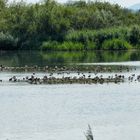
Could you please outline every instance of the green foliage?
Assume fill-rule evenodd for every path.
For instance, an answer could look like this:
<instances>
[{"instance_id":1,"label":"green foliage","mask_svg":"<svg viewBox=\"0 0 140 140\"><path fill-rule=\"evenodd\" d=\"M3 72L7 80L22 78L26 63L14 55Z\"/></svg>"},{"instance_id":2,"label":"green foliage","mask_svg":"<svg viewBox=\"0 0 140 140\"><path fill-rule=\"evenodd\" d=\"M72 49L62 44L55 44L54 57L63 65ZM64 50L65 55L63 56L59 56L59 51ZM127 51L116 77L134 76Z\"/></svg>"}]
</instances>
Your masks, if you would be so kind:
<instances>
[{"instance_id":1,"label":"green foliage","mask_svg":"<svg viewBox=\"0 0 140 140\"><path fill-rule=\"evenodd\" d=\"M47 42L43 42L43 44L41 46L41 50L56 50L58 46L58 42L54 41L49 41Z\"/></svg>"},{"instance_id":2,"label":"green foliage","mask_svg":"<svg viewBox=\"0 0 140 140\"><path fill-rule=\"evenodd\" d=\"M129 33L129 40L131 44L135 45L140 44L140 26L139 26L136 25L132 27Z\"/></svg>"},{"instance_id":3,"label":"green foliage","mask_svg":"<svg viewBox=\"0 0 140 140\"><path fill-rule=\"evenodd\" d=\"M89 50L93 50L97 49L96 44L92 41L88 41L87 44L86 49Z\"/></svg>"},{"instance_id":4,"label":"green foliage","mask_svg":"<svg viewBox=\"0 0 140 140\"><path fill-rule=\"evenodd\" d=\"M63 42L62 44L58 45L57 49L59 50L66 51L77 51L84 50L84 45L82 43L72 42Z\"/></svg>"},{"instance_id":5,"label":"green foliage","mask_svg":"<svg viewBox=\"0 0 140 140\"><path fill-rule=\"evenodd\" d=\"M59 43L55 41L50 41L52 42L48 41L50 42L44 42L41 47L42 50L49 50L53 51L51 50L56 51L73 51L84 50L84 45L80 43L68 42L64 42L60 44Z\"/></svg>"},{"instance_id":6,"label":"green foliage","mask_svg":"<svg viewBox=\"0 0 140 140\"><path fill-rule=\"evenodd\" d=\"M0 0L0 9L2 9L6 7L7 1L5 0Z\"/></svg>"},{"instance_id":7,"label":"green foliage","mask_svg":"<svg viewBox=\"0 0 140 140\"><path fill-rule=\"evenodd\" d=\"M128 28L124 27L120 27L118 28L111 28L107 29L95 30L91 30L75 31L70 31L66 36L66 40L69 41L82 42L80 43L87 44L88 42L92 42L96 45L93 46L97 46L93 48L96 49L101 49L102 45L102 43L106 40L117 38L125 38L126 34L127 36Z\"/></svg>"},{"instance_id":8,"label":"green foliage","mask_svg":"<svg viewBox=\"0 0 140 140\"><path fill-rule=\"evenodd\" d=\"M58 42L59 46L70 46L74 49L71 43L76 44L80 43L84 46L84 50L95 49L101 49L102 44L105 40L121 38L128 41L133 45L138 46L140 43L139 37L140 39L140 12L132 12L129 10L121 7L115 4L111 4L107 2L95 2L89 1L91 2L81 1L71 2L64 4L60 4L55 1L51 0L47 0L41 3L32 4L28 4L24 1L18 2L7 2L7 0L0 0L0 32L6 33L8 32L15 40L16 43L16 38L18 38L18 44L16 47L19 49L40 49L40 45L44 40L50 45L43 45L46 46L56 46L52 43ZM134 23L139 26L131 28ZM9 49L6 47L1 47L1 49ZM70 49L63 49L66 50L72 50ZM45 50L45 47L42 48Z\"/></svg>"},{"instance_id":9,"label":"green foliage","mask_svg":"<svg viewBox=\"0 0 140 140\"><path fill-rule=\"evenodd\" d=\"M102 45L102 49L107 50L127 50L132 48L132 46L127 42L123 40L117 39L113 39L111 40L105 40Z\"/></svg>"},{"instance_id":10,"label":"green foliage","mask_svg":"<svg viewBox=\"0 0 140 140\"><path fill-rule=\"evenodd\" d=\"M12 50L17 49L17 47L18 39L13 37L13 36L8 33L5 33L5 34L2 32L0 32L0 50Z\"/></svg>"}]
</instances>

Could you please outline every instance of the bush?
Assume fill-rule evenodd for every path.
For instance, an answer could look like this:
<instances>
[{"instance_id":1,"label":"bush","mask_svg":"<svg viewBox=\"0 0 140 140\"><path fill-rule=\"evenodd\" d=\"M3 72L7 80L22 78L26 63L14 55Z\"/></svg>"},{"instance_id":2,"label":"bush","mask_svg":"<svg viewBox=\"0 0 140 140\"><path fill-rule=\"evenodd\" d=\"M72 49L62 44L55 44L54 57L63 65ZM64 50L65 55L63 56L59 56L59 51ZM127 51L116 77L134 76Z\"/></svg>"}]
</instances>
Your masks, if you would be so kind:
<instances>
[{"instance_id":1,"label":"bush","mask_svg":"<svg viewBox=\"0 0 140 140\"><path fill-rule=\"evenodd\" d=\"M102 49L107 50L127 50L132 48L132 46L126 41L118 39L111 39L113 40L108 40L104 41L102 45Z\"/></svg>"},{"instance_id":2,"label":"bush","mask_svg":"<svg viewBox=\"0 0 140 140\"><path fill-rule=\"evenodd\" d=\"M66 51L73 51L84 50L84 45L81 43L76 42L72 42L68 41L70 42L64 42L61 44L57 46L57 50Z\"/></svg>"},{"instance_id":3,"label":"bush","mask_svg":"<svg viewBox=\"0 0 140 140\"><path fill-rule=\"evenodd\" d=\"M130 36L128 38L131 44L135 45L135 46L140 44L140 27L135 25L135 26L132 27L130 31L128 36Z\"/></svg>"},{"instance_id":4,"label":"bush","mask_svg":"<svg viewBox=\"0 0 140 140\"><path fill-rule=\"evenodd\" d=\"M3 50L13 50L17 49L18 39L13 37L13 36L8 33L6 33L0 32L0 49Z\"/></svg>"},{"instance_id":5,"label":"bush","mask_svg":"<svg viewBox=\"0 0 140 140\"><path fill-rule=\"evenodd\" d=\"M97 49L96 44L92 41L88 41L87 44L86 48L87 46L87 50L96 50Z\"/></svg>"},{"instance_id":6,"label":"bush","mask_svg":"<svg viewBox=\"0 0 140 140\"><path fill-rule=\"evenodd\" d=\"M41 47L41 50L45 50L58 51L73 51L78 50L76 51L80 50L84 50L84 45L81 43L77 43L69 41L61 43L61 44L56 41L51 41L47 42L44 42Z\"/></svg>"},{"instance_id":7,"label":"bush","mask_svg":"<svg viewBox=\"0 0 140 140\"><path fill-rule=\"evenodd\" d=\"M46 42L43 42L41 48L41 50L56 50L57 47L59 43L56 41L50 41Z\"/></svg>"},{"instance_id":8,"label":"bush","mask_svg":"<svg viewBox=\"0 0 140 140\"><path fill-rule=\"evenodd\" d=\"M116 28L103 29L97 30L88 30L72 31L74 30L69 31L65 38L66 41L69 41L80 42L84 44L87 44L87 42L94 42L96 47L96 49L102 49L101 46L104 41L107 40L119 38L121 38L125 39L125 37L128 31L128 28L127 27L123 28L125 27L120 27Z\"/></svg>"}]
</instances>

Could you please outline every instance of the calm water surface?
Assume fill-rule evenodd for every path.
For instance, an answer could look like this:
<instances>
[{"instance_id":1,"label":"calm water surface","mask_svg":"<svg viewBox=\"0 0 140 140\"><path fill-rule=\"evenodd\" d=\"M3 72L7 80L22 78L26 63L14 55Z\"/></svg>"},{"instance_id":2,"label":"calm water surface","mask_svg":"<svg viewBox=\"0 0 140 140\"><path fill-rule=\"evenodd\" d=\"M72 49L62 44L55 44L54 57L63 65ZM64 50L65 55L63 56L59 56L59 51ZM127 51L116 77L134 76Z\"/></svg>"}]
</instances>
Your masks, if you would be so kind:
<instances>
[{"instance_id":1,"label":"calm water surface","mask_svg":"<svg viewBox=\"0 0 140 140\"><path fill-rule=\"evenodd\" d=\"M0 140L85 140L84 133L87 128L87 124L90 124L93 129L95 140L139 140L140 136L140 83L129 83L113 84L81 85L77 84L73 85L30 85L25 83L21 84L4 82L0 84ZM22 52L1 52L0 57L0 63L8 66L41 65L39 66L52 65L60 65L81 64L86 65L98 63L105 65L109 63L111 65L126 65L140 67L140 53L136 51L130 52L96 52L84 53L86 52L79 53L75 52L69 53L60 53ZM15 75L22 76L31 73L4 73L0 72L0 79L6 80L14 74ZM140 73L139 69L136 70L137 74ZM44 73L36 73L40 75Z\"/></svg>"},{"instance_id":2,"label":"calm water surface","mask_svg":"<svg viewBox=\"0 0 140 140\"><path fill-rule=\"evenodd\" d=\"M0 52L0 64L4 65L5 66L24 66L26 65L31 66L35 65L42 66L50 65L48 66L55 65L66 65L78 63L99 63L118 62L133 62L140 61L140 51L113 51L115 52L108 51L84 52L69 52L71 53L65 52L43 52L31 51L33 52L27 51L20 52L15 51L17 52Z\"/></svg>"}]
</instances>

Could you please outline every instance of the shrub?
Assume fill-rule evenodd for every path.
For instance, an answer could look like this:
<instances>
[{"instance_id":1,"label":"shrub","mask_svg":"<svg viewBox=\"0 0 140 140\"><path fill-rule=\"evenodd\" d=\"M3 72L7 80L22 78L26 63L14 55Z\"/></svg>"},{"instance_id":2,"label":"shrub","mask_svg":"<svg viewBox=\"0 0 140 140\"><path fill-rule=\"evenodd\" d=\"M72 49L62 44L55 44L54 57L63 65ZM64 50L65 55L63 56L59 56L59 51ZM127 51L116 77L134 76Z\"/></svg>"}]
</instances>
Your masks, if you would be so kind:
<instances>
[{"instance_id":1,"label":"shrub","mask_svg":"<svg viewBox=\"0 0 140 140\"><path fill-rule=\"evenodd\" d=\"M17 49L18 39L13 37L13 36L8 33L6 33L0 32L0 49L3 50L12 50Z\"/></svg>"},{"instance_id":2,"label":"shrub","mask_svg":"<svg viewBox=\"0 0 140 140\"><path fill-rule=\"evenodd\" d=\"M102 49L107 50L127 50L132 48L132 46L126 41L118 39L111 39L113 40L108 40L104 41L102 45Z\"/></svg>"},{"instance_id":3,"label":"shrub","mask_svg":"<svg viewBox=\"0 0 140 140\"><path fill-rule=\"evenodd\" d=\"M88 41L87 44L86 48L88 49L86 50L93 50L97 49L96 44L92 41Z\"/></svg>"},{"instance_id":4,"label":"shrub","mask_svg":"<svg viewBox=\"0 0 140 140\"><path fill-rule=\"evenodd\" d=\"M41 50L45 50L60 51L75 51L78 50L76 51L80 50L84 50L84 45L81 43L68 41L61 43L61 44L56 41L50 41L48 42L44 42L41 47Z\"/></svg>"},{"instance_id":5,"label":"shrub","mask_svg":"<svg viewBox=\"0 0 140 140\"><path fill-rule=\"evenodd\" d=\"M67 41L69 42L64 42L61 44L57 46L57 50L66 51L73 51L84 50L84 45L82 43Z\"/></svg>"},{"instance_id":6,"label":"shrub","mask_svg":"<svg viewBox=\"0 0 140 140\"><path fill-rule=\"evenodd\" d=\"M47 42L43 42L41 46L41 50L56 50L59 43L56 41L49 41Z\"/></svg>"},{"instance_id":7,"label":"shrub","mask_svg":"<svg viewBox=\"0 0 140 140\"><path fill-rule=\"evenodd\" d=\"M140 27L135 25L135 26L132 27L130 31L128 36L130 36L128 38L131 44L136 45L140 44Z\"/></svg>"},{"instance_id":8,"label":"shrub","mask_svg":"<svg viewBox=\"0 0 140 140\"><path fill-rule=\"evenodd\" d=\"M116 28L111 28L96 30L86 30L74 31L72 30L68 32L65 38L66 41L69 41L80 42L84 44L87 44L87 42L94 42L96 45L96 49L101 49L101 46L104 41L107 40L119 38L121 38L125 39L125 37L128 31L128 28L126 27L120 27Z\"/></svg>"}]
</instances>

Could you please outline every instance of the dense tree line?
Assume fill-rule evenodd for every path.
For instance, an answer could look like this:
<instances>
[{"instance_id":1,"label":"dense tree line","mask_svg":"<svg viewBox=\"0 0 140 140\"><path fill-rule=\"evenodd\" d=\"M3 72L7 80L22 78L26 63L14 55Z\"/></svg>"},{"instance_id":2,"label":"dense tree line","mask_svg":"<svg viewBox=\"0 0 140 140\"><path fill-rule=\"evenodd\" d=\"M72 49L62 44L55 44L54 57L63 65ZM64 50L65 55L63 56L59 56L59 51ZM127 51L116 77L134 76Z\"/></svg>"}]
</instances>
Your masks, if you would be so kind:
<instances>
[{"instance_id":1,"label":"dense tree line","mask_svg":"<svg viewBox=\"0 0 140 140\"><path fill-rule=\"evenodd\" d=\"M89 1L89 2L82 1L74 2L68 2L64 4L57 3L56 1L49 0L42 2L34 4L28 4L23 1L19 2L15 2L11 3L6 0L0 0L0 49L5 49L9 50L16 49L51 49L51 46L57 46L52 48L55 49L66 48L61 50L67 50L67 45L70 51L72 46L79 46L80 50L87 49L97 49L103 44L98 44L98 42L103 35L103 29L108 35L110 34L119 27L124 28L125 26L125 31L120 33L120 30L115 31L120 35L114 39L123 37L129 43L136 46L140 43L139 39L140 35L140 27L139 29L140 21L140 12L134 12L120 6L116 4L111 4L107 2L96 2L98 1L93 2ZM82 39L85 39L77 42L70 39L69 37L75 34L75 41L78 36L80 31L89 35ZM135 23L138 26L132 27ZM93 39L87 39L88 37ZM111 37L106 39L112 39ZM95 36L95 31L97 33ZM129 30L133 29L133 31Z\"/></svg>"}]
</instances>

